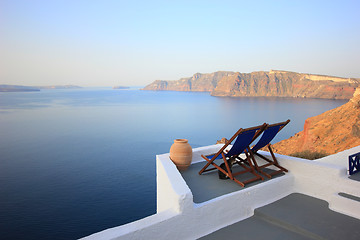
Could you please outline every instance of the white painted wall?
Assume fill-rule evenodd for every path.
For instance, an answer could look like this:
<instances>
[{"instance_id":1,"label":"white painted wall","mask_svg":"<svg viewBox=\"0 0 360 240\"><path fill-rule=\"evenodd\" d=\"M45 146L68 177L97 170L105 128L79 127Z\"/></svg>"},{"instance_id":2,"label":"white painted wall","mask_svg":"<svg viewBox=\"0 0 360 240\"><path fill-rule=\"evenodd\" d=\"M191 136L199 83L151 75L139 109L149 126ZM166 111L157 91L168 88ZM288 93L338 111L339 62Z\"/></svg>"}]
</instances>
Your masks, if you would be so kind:
<instances>
[{"instance_id":1,"label":"white painted wall","mask_svg":"<svg viewBox=\"0 0 360 240\"><path fill-rule=\"evenodd\" d=\"M288 168L294 176L295 180L294 192L304 193L304 194L325 200L329 203L329 208L335 211L360 219L360 202L337 195L341 192L360 197L360 182L352 180L348 178L348 156L360 152L360 145L351 149L313 161L305 160L281 155L277 155L278 159L284 167Z\"/></svg>"},{"instance_id":2,"label":"white painted wall","mask_svg":"<svg viewBox=\"0 0 360 240\"><path fill-rule=\"evenodd\" d=\"M339 163L345 156L360 150L360 146L343 153L339 153L317 161L312 161L281 155L277 155L279 162L290 171L287 175L254 186L216 198L200 204L193 203L193 195L175 166L169 158L169 154L156 155L157 171L157 214L148 217L140 220L91 235L82 239L160 239L195 239L236 222L248 218L254 214L254 209L274 202L294 192L302 193L328 201L331 209L341 212L360 219L360 203L337 195L338 192L343 192L360 197L360 182L354 181L347 178L347 166ZM213 145L205 147L193 149L193 163L202 161L201 154L210 154L217 151L222 145Z\"/></svg>"}]
</instances>

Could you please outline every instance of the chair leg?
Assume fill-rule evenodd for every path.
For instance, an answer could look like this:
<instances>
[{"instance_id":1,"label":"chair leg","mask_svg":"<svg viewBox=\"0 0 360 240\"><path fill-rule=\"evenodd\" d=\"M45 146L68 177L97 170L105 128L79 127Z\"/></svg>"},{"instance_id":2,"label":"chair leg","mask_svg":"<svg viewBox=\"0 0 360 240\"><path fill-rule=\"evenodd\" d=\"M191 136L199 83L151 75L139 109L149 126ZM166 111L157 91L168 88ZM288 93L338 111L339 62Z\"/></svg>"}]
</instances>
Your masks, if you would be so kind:
<instances>
[{"instance_id":1,"label":"chair leg","mask_svg":"<svg viewBox=\"0 0 360 240\"><path fill-rule=\"evenodd\" d=\"M216 170L216 169L220 171L228 177L233 180L234 178L232 174L229 166L226 160L224 153L222 153L222 157L224 161L226 166L226 170L217 165L214 161L216 159L212 160L208 159L206 156L202 155L201 155L208 163L200 170L199 175L203 174L202 173L214 170ZM206 168L211 165L215 167L208 169L206 169Z\"/></svg>"},{"instance_id":2,"label":"chair leg","mask_svg":"<svg viewBox=\"0 0 360 240\"><path fill-rule=\"evenodd\" d=\"M250 151L246 150L245 149L245 154L248 154L249 158L248 156L248 163L251 169L251 172L259 178L261 178L261 180L265 180L264 179L261 175L257 174L255 170L256 170L252 162L252 160L254 160L255 159L253 153L249 150Z\"/></svg>"},{"instance_id":3,"label":"chair leg","mask_svg":"<svg viewBox=\"0 0 360 240\"><path fill-rule=\"evenodd\" d=\"M287 172L289 171L285 168L279 165L279 164L275 156L271 147L271 144L268 144L269 153L270 152L272 157L274 161L274 165L286 172Z\"/></svg>"},{"instance_id":4,"label":"chair leg","mask_svg":"<svg viewBox=\"0 0 360 240\"><path fill-rule=\"evenodd\" d=\"M226 169L230 179L233 180L234 178L232 174L232 172L230 168L227 160L224 153L222 153L222 157L226 167Z\"/></svg>"},{"instance_id":5,"label":"chair leg","mask_svg":"<svg viewBox=\"0 0 360 240\"><path fill-rule=\"evenodd\" d=\"M254 166L252 165L251 158L252 154L250 151L246 150L245 151L246 158L245 160L238 157L242 160L241 161L237 161L235 162L245 170L241 171L231 174L234 176L232 180L234 180L234 181L242 186L244 186L249 183L259 180L264 180L264 179L261 175L256 172ZM255 176L255 177L252 178L244 181L240 181L234 177L238 175L244 174L245 173L249 173Z\"/></svg>"},{"instance_id":6,"label":"chair leg","mask_svg":"<svg viewBox=\"0 0 360 240\"><path fill-rule=\"evenodd\" d=\"M270 144L267 145L267 146L271 155L273 160L271 160L260 154L256 152L253 153L269 163L265 164L264 164L260 166L258 165L256 160L253 157L254 166L255 164L255 169L260 173L264 175L269 178L273 178L271 177L275 175L284 172L288 172L288 170L280 165L277 160L273 151ZM269 174L263 171L262 169L273 165L280 169Z\"/></svg>"},{"instance_id":7,"label":"chair leg","mask_svg":"<svg viewBox=\"0 0 360 240\"><path fill-rule=\"evenodd\" d=\"M205 169L207 168L210 164L212 164L213 161L212 161L205 156L203 155L200 156L205 159L207 162L207 164L199 171L199 175L201 175L203 172L210 171Z\"/></svg>"}]
</instances>

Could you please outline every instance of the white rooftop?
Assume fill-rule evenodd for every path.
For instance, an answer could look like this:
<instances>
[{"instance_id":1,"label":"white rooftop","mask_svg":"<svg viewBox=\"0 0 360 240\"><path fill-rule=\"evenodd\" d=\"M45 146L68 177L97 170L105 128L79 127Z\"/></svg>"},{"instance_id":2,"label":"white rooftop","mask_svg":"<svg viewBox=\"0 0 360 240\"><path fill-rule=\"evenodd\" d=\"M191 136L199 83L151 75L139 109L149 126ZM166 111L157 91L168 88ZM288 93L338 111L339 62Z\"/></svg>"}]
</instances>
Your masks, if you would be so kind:
<instances>
[{"instance_id":1,"label":"white rooftop","mask_svg":"<svg viewBox=\"0 0 360 240\"><path fill-rule=\"evenodd\" d=\"M315 161L311 161L277 154L277 158L281 165L289 170L287 174L265 181L257 182L244 188L241 187L231 180L219 180L216 173L210 180L211 175L197 175L197 167L202 165L201 154L211 154L220 149L221 145L213 145L194 149L192 166L186 172L180 173L169 158L169 154L156 155L157 169L157 214L148 217L131 223L99 232L84 238L85 239L197 239L203 237L207 239L215 239L223 234L242 234L241 229L246 229L252 226L259 231L255 234L267 233L266 239L278 239L280 235L287 236L294 236L294 239L326 239L331 229L334 233L329 236L337 236L335 232L345 239L354 239L360 235L360 182L356 179L350 179L348 175L348 156L355 153L360 152L360 146ZM299 219L293 217L289 209L298 209L294 214L303 214L305 222L309 221L304 214L304 208L310 214L316 209L320 211L320 219L329 220L324 222L323 226L333 226L327 230L312 224L301 225L295 221L287 225L290 219ZM345 231L348 225L358 227L351 227L352 231ZM287 211L278 211L273 209L287 209ZM299 205L292 205L288 202L301 204ZM310 203L302 206L303 201ZM275 223L270 227L269 222ZM282 230L278 233L278 226ZM302 199L297 202L293 199ZM260 215L261 221L257 221ZM237 233L234 229L239 229Z\"/></svg>"}]
</instances>

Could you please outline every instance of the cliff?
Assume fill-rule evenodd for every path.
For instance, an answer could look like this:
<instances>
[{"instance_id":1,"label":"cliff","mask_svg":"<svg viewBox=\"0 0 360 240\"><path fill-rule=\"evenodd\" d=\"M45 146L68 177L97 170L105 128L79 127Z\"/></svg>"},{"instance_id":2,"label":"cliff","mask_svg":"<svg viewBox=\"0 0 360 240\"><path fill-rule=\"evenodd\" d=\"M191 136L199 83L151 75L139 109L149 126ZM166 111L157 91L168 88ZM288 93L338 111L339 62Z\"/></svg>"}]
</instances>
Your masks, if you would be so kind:
<instances>
[{"instance_id":1,"label":"cliff","mask_svg":"<svg viewBox=\"0 0 360 240\"><path fill-rule=\"evenodd\" d=\"M270 72L263 71L250 73L228 72L218 72L207 74L196 73L191 78L185 78L175 81L162 81L158 80L146 86L143 90L161 90L184 91L208 91L214 96L230 96L234 97L249 96L263 96L268 97L272 96L281 97L321 98L338 99L350 99L355 91L356 87L360 86L360 79L350 78L344 78L320 75L271 70Z\"/></svg>"},{"instance_id":2,"label":"cliff","mask_svg":"<svg viewBox=\"0 0 360 240\"><path fill-rule=\"evenodd\" d=\"M192 77L186 78L182 78L176 81L171 81L157 80L143 88L143 90L153 90L160 91L158 90L177 91L194 91L209 92L213 91L216 87L219 81L223 78L233 74L233 72L220 71L216 72L207 74L195 73Z\"/></svg>"},{"instance_id":3,"label":"cliff","mask_svg":"<svg viewBox=\"0 0 360 240\"><path fill-rule=\"evenodd\" d=\"M113 89L118 89L122 90L124 89L128 89L131 87L125 86L114 86Z\"/></svg>"},{"instance_id":4,"label":"cliff","mask_svg":"<svg viewBox=\"0 0 360 240\"><path fill-rule=\"evenodd\" d=\"M304 151L317 152L323 152L328 154L332 154L360 145L360 88L357 88L349 102L337 108L327 111L320 115L309 118L305 121L304 130L296 134L290 138L279 142L273 145L273 148L275 152L286 155L290 155L295 153Z\"/></svg>"},{"instance_id":5,"label":"cliff","mask_svg":"<svg viewBox=\"0 0 360 240\"><path fill-rule=\"evenodd\" d=\"M44 86L30 86L12 85L0 85L0 92L24 92L35 91L39 91L42 89L76 89L81 88L81 87L73 85L62 85Z\"/></svg>"}]
</instances>

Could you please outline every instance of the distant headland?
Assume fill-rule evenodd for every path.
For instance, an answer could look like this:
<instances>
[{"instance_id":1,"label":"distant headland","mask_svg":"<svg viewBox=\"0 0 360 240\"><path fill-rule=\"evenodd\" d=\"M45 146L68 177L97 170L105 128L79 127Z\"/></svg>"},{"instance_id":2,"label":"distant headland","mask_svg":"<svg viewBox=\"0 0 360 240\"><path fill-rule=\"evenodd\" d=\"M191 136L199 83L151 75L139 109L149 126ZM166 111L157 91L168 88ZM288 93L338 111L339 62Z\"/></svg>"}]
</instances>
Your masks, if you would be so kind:
<instances>
[{"instance_id":1,"label":"distant headland","mask_svg":"<svg viewBox=\"0 0 360 240\"><path fill-rule=\"evenodd\" d=\"M35 87L24 86L16 85L0 85L0 92L27 92L40 91L40 89Z\"/></svg>"},{"instance_id":2,"label":"distant headland","mask_svg":"<svg viewBox=\"0 0 360 240\"><path fill-rule=\"evenodd\" d=\"M0 92L28 92L39 91L42 89L74 89L81 88L81 87L73 85L64 85L46 86L30 86L12 85L0 85Z\"/></svg>"},{"instance_id":3,"label":"distant headland","mask_svg":"<svg viewBox=\"0 0 360 240\"><path fill-rule=\"evenodd\" d=\"M360 86L360 78L346 78L331 76L293 72L280 70L272 70L268 72L262 71L249 73L245 73L224 71L220 71L212 73L197 73L190 77L172 81L157 80L143 88L142 90L169 91L195 91L210 92L212 96L251 97L284 97L307 98L345 99L350 99L353 95L356 88Z\"/></svg>"},{"instance_id":4,"label":"distant headland","mask_svg":"<svg viewBox=\"0 0 360 240\"><path fill-rule=\"evenodd\" d=\"M125 86L114 86L113 89L128 89L131 87Z\"/></svg>"},{"instance_id":5,"label":"distant headland","mask_svg":"<svg viewBox=\"0 0 360 240\"><path fill-rule=\"evenodd\" d=\"M82 87L74 85L53 85L51 86L38 86L39 89L77 89L82 88Z\"/></svg>"}]
</instances>

